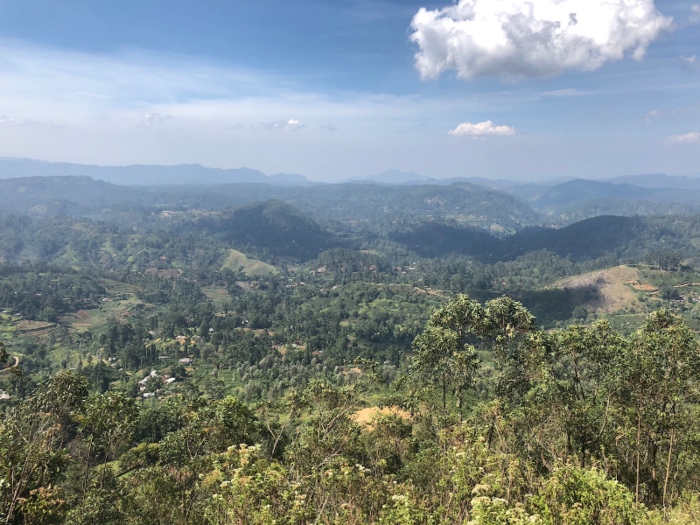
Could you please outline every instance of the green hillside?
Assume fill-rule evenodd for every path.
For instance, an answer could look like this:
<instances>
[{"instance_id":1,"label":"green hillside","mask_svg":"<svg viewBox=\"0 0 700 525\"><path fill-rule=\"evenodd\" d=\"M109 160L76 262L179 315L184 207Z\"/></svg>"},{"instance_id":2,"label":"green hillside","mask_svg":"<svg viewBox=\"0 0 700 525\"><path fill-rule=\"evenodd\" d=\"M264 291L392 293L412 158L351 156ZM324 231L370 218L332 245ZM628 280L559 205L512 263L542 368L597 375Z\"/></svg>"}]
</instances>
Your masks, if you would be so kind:
<instances>
[{"instance_id":1,"label":"green hillside","mask_svg":"<svg viewBox=\"0 0 700 525\"><path fill-rule=\"evenodd\" d=\"M273 266L253 259L249 259L246 255L236 250L231 249L224 262L223 268L227 268L234 271L240 270L249 277L260 277L266 275L275 274L279 271Z\"/></svg>"}]
</instances>

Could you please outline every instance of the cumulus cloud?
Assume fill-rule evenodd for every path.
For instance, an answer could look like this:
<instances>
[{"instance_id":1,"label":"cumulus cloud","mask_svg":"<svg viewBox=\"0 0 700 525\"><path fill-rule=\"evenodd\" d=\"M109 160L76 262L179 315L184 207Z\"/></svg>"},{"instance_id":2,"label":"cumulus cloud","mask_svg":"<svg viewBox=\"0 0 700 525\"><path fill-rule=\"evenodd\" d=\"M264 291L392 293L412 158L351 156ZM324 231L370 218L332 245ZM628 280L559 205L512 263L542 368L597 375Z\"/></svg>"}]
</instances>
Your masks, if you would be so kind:
<instances>
[{"instance_id":1,"label":"cumulus cloud","mask_svg":"<svg viewBox=\"0 0 700 525\"><path fill-rule=\"evenodd\" d=\"M669 137L668 141L672 143L679 144L700 143L700 133L696 132L692 132L682 135L674 135Z\"/></svg>"},{"instance_id":2,"label":"cumulus cloud","mask_svg":"<svg viewBox=\"0 0 700 525\"><path fill-rule=\"evenodd\" d=\"M516 134L516 130L514 128L507 126L495 126L492 121L489 120L484 122L473 124L468 122L458 125L454 130L450 130L448 134L458 136L487 137L485 136L510 136Z\"/></svg>"},{"instance_id":3,"label":"cumulus cloud","mask_svg":"<svg viewBox=\"0 0 700 525\"><path fill-rule=\"evenodd\" d=\"M695 5L691 6L691 15L689 18L689 22L692 24L700 24L700 4Z\"/></svg>"},{"instance_id":4,"label":"cumulus cloud","mask_svg":"<svg viewBox=\"0 0 700 525\"><path fill-rule=\"evenodd\" d=\"M637 61L644 57L648 45L664 31L672 30L672 18L664 16L657 11L653 0L491 0L460 0L454 5L436 10L420 9L411 22L411 40L421 48L415 56L416 67L423 78L434 78L446 71L455 70L460 78L468 80L492 76L504 78L533 77L550 77L568 70L594 71L608 61L619 60L629 53Z\"/></svg>"}]
</instances>

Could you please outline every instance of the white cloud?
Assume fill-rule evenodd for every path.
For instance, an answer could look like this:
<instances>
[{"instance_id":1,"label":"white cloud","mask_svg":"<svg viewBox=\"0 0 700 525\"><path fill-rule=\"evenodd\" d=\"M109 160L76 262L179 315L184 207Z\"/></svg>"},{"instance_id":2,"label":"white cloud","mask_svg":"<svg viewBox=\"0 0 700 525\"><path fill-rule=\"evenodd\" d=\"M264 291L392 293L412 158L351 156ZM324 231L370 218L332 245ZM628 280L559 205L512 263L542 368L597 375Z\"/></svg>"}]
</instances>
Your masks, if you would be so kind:
<instances>
[{"instance_id":1,"label":"white cloud","mask_svg":"<svg viewBox=\"0 0 700 525\"><path fill-rule=\"evenodd\" d=\"M691 6L691 15L689 18L689 22L692 24L696 24L700 23L700 4L695 5Z\"/></svg>"},{"instance_id":2,"label":"white cloud","mask_svg":"<svg viewBox=\"0 0 700 525\"><path fill-rule=\"evenodd\" d=\"M474 124L467 122L461 124L454 129L448 132L450 135L480 137L491 136L511 136L517 133L514 128L507 126L495 126L492 121L489 120L481 123Z\"/></svg>"},{"instance_id":3,"label":"white cloud","mask_svg":"<svg viewBox=\"0 0 700 525\"><path fill-rule=\"evenodd\" d=\"M679 144L700 143L700 133L696 132L692 132L682 135L674 135L669 137L668 141L672 143Z\"/></svg>"},{"instance_id":4,"label":"white cloud","mask_svg":"<svg viewBox=\"0 0 700 525\"><path fill-rule=\"evenodd\" d=\"M646 115L645 120L647 123L651 124L653 121L653 119L662 117L663 115L661 111L656 109L651 111Z\"/></svg>"},{"instance_id":5,"label":"white cloud","mask_svg":"<svg viewBox=\"0 0 700 525\"><path fill-rule=\"evenodd\" d=\"M294 132L307 127L298 120L292 119L287 120L281 120L268 123L263 123L258 127L262 129L273 130L281 130Z\"/></svg>"},{"instance_id":6,"label":"white cloud","mask_svg":"<svg viewBox=\"0 0 700 525\"><path fill-rule=\"evenodd\" d=\"M419 45L420 51L415 55L416 67L423 78L435 78L445 71L456 70L459 77L468 80L492 76L504 78L533 77L550 77L568 70L595 70L608 61L620 60L627 54L638 60L642 59L648 46L663 31L672 30L672 18L663 16L656 9L652 0L494 0L460 0L457 4L437 10L420 9L413 19L411 40Z\"/></svg>"}]
</instances>

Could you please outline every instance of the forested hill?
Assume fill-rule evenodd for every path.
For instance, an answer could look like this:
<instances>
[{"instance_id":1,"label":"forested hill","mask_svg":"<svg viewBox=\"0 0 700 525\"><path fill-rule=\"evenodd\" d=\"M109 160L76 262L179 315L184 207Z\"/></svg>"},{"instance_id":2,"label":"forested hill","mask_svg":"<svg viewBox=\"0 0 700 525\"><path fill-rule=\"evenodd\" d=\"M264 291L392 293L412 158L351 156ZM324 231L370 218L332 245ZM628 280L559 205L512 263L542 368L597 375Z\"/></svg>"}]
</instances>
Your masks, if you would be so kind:
<instances>
[{"instance_id":1,"label":"forested hill","mask_svg":"<svg viewBox=\"0 0 700 525\"><path fill-rule=\"evenodd\" d=\"M581 262L605 256L618 260L629 258L640 260L648 253L675 251L689 257L700 256L700 216L648 217L623 217L605 216L588 219L564 228L531 227L504 238L498 238L480 229L436 222L413 224L394 229L386 239L374 236L339 237L323 229L314 221L287 204L277 201L266 201L219 213L206 214L197 218L178 221L170 231L139 232L85 219L58 217L36 221L26 217L0 217L0 258L7 261L44 260L76 265L116 266L126 264L143 269L161 247L178 245L176 251L169 257L184 261L194 257L220 257L228 247L262 250L256 257L275 255L308 260L316 258L320 252L336 247L360 248L389 242L381 249L392 251L400 249L428 258L450 255L465 255L485 263L513 260L522 255L541 250L553 252L564 258L570 255Z\"/></svg>"},{"instance_id":2,"label":"forested hill","mask_svg":"<svg viewBox=\"0 0 700 525\"><path fill-rule=\"evenodd\" d=\"M127 203L140 204L146 203L151 199L141 191L82 176L70 177L31 177L0 180L0 205L1 213L29 213L35 215L54 215L62 213L77 215L86 214L102 206Z\"/></svg>"},{"instance_id":3,"label":"forested hill","mask_svg":"<svg viewBox=\"0 0 700 525\"><path fill-rule=\"evenodd\" d=\"M694 179L684 179L678 184L687 183L688 188L652 186L644 187L632 184L638 179L632 177L614 182L578 179L556 184L530 184L514 185L509 191L525 200L535 209L546 215L546 222L555 225L566 225L583 219L606 214L623 216L644 215L693 214L700 213L700 195ZM667 182L671 185L678 182L673 178L665 177L640 178L641 183L651 184Z\"/></svg>"},{"instance_id":4,"label":"forested hill","mask_svg":"<svg viewBox=\"0 0 700 525\"><path fill-rule=\"evenodd\" d=\"M537 208L544 211L549 211L557 209L577 201L604 198L647 199L654 194L654 190L642 188L627 184L615 184L606 182L577 179L556 186L547 188L539 194L528 200Z\"/></svg>"},{"instance_id":5,"label":"forested hill","mask_svg":"<svg viewBox=\"0 0 700 525\"><path fill-rule=\"evenodd\" d=\"M285 200L306 213L323 218L348 221L383 222L386 218L405 217L410 219L436 217L452 217L463 223L467 223L486 229L515 231L526 225L539 224L540 215L524 202L502 191L491 190L469 183L457 183L450 186L425 185L407 186L380 186L372 184L350 184L319 186L306 190L292 189Z\"/></svg>"},{"instance_id":6,"label":"forested hill","mask_svg":"<svg viewBox=\"0 0 700 525\"><path fill-rule=\"evenodd\" d=\"M214 213L201 216L191 222L182 224L176 231L192 233L200 232L218 239L239 244L246 244L268 249L273 254L302 257L306 259L314 257L321 251L337 245L339 241L310 218L289 205L278 200L270 200L260 203L254 203L220 213Z\"/></svg>"},{"instance_id":7,"label":"forested hill","mask_svg":"<svg viewBox=\"0 0 700 525\"><path fill-rule=\"evenodd\" d=\"M212 185L176 185L138 188L118 186L86 177L32 177L4 180L0 180L0 213L30 214L48 216L63 213L112 221L115 213L128 209L155 207L157 212L163 209L221 211L251 203L274 199L287 203L317 220L337 222L361 228L378 230L398 219L421 220L437 217L450 217L464 223L499 232L513 232L527 225L539 224L542 217L526 203L504 192L466 183L450 186L427 185L413 186L383 186L368 183L356 184L321 185L308 187L286 187L255 183ZM153 210L143 209L142 213L149 214Z\"/></svg>"},{"instance_id":8,"label":"forested hill","mask_svg":"<svg viewBox=\"0 0 700 525\"><path fill-rule=\"evenodd\" d=\"M506 261L536 250L545 249L564 257L571 255L578 260L594 259L604 255L610 255L619 259L627 257L640 257L649 252L671 250L691 254L700 253L700 215L686 216L654 217L632 217L602 216L584 220L564 228L531 227L502 239L497 239L479 230L438 223L414 225L393 231L390 237L424 256L435 257L452 253L472 256L485 262Z\"/></svg>"}]
</instances>

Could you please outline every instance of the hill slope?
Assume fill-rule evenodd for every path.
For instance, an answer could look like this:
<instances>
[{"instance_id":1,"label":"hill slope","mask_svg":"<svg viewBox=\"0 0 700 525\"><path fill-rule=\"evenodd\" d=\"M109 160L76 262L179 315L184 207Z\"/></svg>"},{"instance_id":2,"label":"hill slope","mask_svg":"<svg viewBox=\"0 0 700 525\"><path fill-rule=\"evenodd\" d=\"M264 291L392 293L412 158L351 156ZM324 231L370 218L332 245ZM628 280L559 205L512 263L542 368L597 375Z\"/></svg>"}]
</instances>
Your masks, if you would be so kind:
<instances>
[{"instance_id":1,"label":"hill slope","mask_svg":"<svg viewBox=\"0 0 700 525\"><path fill-rule=\"evenodd\" d=\"M689 216L641 217L600 216L584 220L563 228L530 227L500 240L475 230L446 224L419 225L411 228L393 232L391 238L422 255L432 257L451 253L469 255L484 262L507 261L536 250L549 250L563 257L571 256L578 260L589 260L607 256L619 260L627 257L640 258L647 253L658 251L677 251L687 256L700 256L700 215Z\"/></svg>"},{"instance_id":2,"label":"hill slope","mask_svg":"<svg viewBox=\"0 0 700 525\"><path fill-rule=\"evenodd\" d=\"M306 258L315 256L323 249L333 245L333 238L314 221L291 206L278 200L269 200L264 202L254 203L223 212L206 215L196 219L190 224L181 226L181 229L198 231L221 240L243 244L248 244L267 249L274 254Z\"/></svg>"}]
</instances>

